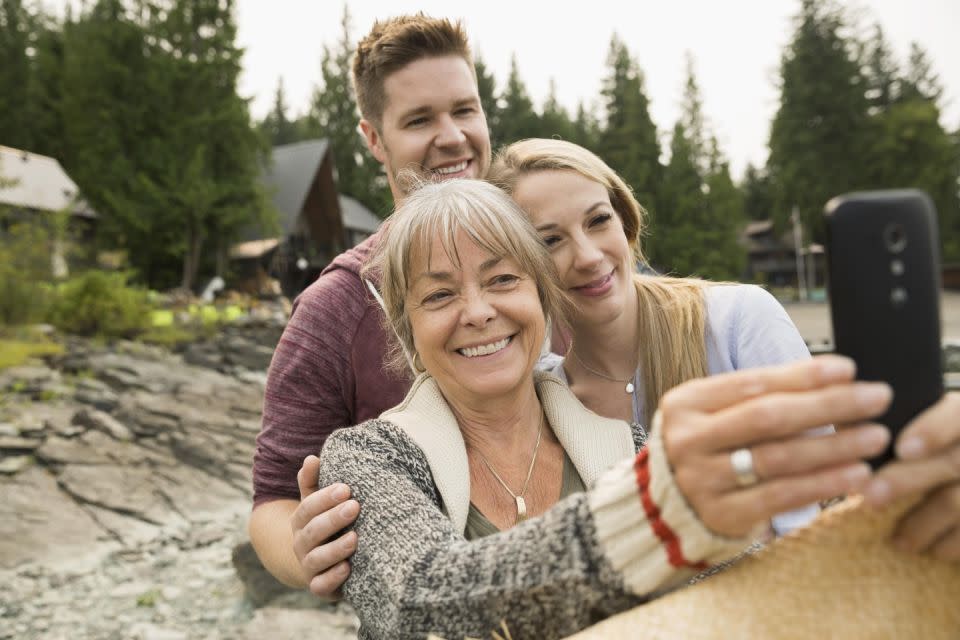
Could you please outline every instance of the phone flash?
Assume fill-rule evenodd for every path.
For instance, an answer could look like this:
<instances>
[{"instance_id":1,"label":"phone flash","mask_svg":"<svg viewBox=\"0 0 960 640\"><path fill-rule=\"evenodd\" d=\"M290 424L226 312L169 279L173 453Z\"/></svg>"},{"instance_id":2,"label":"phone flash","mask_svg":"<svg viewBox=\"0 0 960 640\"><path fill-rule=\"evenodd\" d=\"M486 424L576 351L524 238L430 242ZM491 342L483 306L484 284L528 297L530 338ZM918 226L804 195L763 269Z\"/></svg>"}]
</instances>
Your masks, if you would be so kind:
<instances>
[{"instance_id":1,"label":"phone flash","mask_svg":"<svg viewBox=\"0 0 960 640\"><path fill-rule=\"evenodd\" d=\"M898 259L894 259L891 263L891 271L892 275L897 276L902 276L905 270L903 262Z\"/></svg>"}]
</instances>

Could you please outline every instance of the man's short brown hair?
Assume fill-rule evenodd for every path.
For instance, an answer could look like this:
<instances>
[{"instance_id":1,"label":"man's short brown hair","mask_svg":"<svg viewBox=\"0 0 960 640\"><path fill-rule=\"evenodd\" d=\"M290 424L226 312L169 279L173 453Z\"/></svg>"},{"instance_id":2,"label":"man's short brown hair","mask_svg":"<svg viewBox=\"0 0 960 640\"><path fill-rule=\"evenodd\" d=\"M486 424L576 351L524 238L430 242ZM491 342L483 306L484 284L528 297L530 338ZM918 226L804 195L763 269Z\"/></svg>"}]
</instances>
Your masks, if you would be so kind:
<instances>
[{"instance_id":1,"label":"man's short brown hair","mask_svg":"<svg viewBox=\"0 0 960 640\"><path fill-rule=\"evenodd\" d=\"M472 72L475 73L467 36L460 21L453 22L445 18L434 18L418 13L375 22L369 34L358 43L353 62L353 82L358 106L362 117L380 128L386 101L384 87L386 77L407 65L422 58L457 55L466 60Z\"/></svg>"}]
</instances>

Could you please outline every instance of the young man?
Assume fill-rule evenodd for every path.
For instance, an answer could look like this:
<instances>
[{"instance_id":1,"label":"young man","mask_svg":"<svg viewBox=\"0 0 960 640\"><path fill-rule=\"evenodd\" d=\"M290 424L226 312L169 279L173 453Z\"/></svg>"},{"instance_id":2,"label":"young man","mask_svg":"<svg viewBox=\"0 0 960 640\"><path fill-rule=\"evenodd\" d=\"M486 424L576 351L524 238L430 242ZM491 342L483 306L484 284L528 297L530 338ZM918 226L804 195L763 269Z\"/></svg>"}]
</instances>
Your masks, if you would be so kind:
<instances>
[{"instance_id":1,"label":"young man","mask_svg":"<svg viewBox=\"0 0 960 640\"><path fill-rule=\"evenodd\" d=\"M249 526L251 540L264 566L283 583L331 596L350 572L346 559L356 546L356 535L352 533L327 541L356 517L359 507L345 486L317 489L318 454L327 436L337 428L357 424L401 402L411 381L385 372L383 365L387 342L379 306L358 273L378 239L377 235L337 257L295 301L293 313L274 354L265 394L262 426L254 459L254 507ZM421 179L484 178L490 164L491 152L488 130L480 102L473 63L466 35L460 24L416 14L378 22L358 45L353 67L353 82L361 115L360 126L372 155L384 165L395 202L401 200L412 182Z\"/></svg>"}]
</instances>

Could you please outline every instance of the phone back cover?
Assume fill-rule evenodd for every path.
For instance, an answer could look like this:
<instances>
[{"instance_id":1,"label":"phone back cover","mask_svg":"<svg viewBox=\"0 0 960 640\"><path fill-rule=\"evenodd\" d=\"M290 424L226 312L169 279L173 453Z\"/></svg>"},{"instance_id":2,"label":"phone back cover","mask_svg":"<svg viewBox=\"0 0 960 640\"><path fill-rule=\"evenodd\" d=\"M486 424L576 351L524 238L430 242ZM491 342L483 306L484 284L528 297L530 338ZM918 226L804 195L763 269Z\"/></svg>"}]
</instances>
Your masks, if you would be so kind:
<instances>
[{"instance_id":1,"label":"phone back cover","mask_svg":"<svg viewBox=\"0 0 960 640\"><path fill-rule=\"evenodd\" d=\"M828 255L830 302L836 351L856 360L859 380L888 382L894 388L894 399L890 408L879 420L895 433L918 413L938 400L943 392L939 300L940 287L939 244L933 207L926 195L919 191L902 190L851 194L831 201L827 206ZM900 224L906 233L906 245L900 253L891 253L884 235L890 224ZM901 260L902 269L893 265L893 260Z\"/></svg>"}]
</instances>

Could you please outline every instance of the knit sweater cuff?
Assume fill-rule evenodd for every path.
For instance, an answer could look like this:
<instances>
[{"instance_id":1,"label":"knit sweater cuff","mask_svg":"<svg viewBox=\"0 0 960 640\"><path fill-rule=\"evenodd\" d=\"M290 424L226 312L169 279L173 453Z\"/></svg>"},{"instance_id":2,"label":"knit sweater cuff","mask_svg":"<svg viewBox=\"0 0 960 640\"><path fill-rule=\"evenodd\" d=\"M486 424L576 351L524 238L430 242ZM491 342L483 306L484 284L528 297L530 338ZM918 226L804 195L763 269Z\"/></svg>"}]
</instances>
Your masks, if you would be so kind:
<instances>
[{"instance_id":1,"label":"knit sweater cuff","mask_svg":"<svg viewBox=\"0 0 960 640\"><path fill-rule=\"evenodd\" d=\"M621 462L603 475L590 495L590 507L593 513L600 549L613 568L622 574L626 585L632 592L642 595L674 586L696 572L705 570L712 564L731 558L748 546L751 538L733 539L715 535L702 523L686 501L675 481L664 450L658 413L645 446L634 459Z\"/></svg>"}]
</instances>

